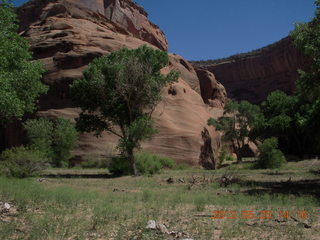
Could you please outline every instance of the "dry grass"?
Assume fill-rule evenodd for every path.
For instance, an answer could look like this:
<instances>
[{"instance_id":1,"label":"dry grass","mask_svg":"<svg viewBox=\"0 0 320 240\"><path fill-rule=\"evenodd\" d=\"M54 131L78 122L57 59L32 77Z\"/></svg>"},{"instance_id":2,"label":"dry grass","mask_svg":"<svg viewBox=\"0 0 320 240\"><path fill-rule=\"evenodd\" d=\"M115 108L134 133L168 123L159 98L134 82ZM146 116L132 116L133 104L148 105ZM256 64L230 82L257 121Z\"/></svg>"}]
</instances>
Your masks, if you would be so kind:
<instances>
[{"instance_id":1,"label":"dry grass","mask_svg":"<svg viewBox=\"0 0 320 240\"><path fill-rule=\"evenodd\" d=\"M241 165L233 165L223 169L212 171L196 170L196 169L168 171L152 177L128 177L98 179L78 178L47 178L42 183L35 179L20 180L0 178L0 202L8 202L13 206L9 212L1 213L0 232L0 239L172 239L169 235L144 229L148 220L152 219L167 226L168 230L184 236L199 240L224 239L320 239L319 199L320 189L320 175L312 170L320 167L319 161L305 161L296 163L289 163L283 170L250 170L250 163ZM49 170L46 174L103 174L105 170ZM214 210L232 211L236 212L237 219L212 219ZM232 176L235 180L225 185L220 184L221 176ZM243 219L242 215L243 211L252 211L255 215L253 219ZM309 213L309 219L299 218L296 213L303 210ZM266 210L272 211L273 215L271 219L260 219ZM284 219L279 216L279 211L288 211L292 217ZM173 183L166 181L172 176Z\"/></svg>"}]
</instances>

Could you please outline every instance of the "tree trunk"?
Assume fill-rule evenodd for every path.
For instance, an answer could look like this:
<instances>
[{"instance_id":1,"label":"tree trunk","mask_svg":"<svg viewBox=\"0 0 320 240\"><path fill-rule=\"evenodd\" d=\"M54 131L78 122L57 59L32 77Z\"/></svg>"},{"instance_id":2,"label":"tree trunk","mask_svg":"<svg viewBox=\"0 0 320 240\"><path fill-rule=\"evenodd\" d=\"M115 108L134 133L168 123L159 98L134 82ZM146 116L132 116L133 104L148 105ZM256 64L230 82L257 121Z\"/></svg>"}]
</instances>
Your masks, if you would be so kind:
<instances>
[{"instance_id":1,"label":"tree trunk","mask_svg":"<svg viewBox=\"0 0 320 240\"><path fill-rule=\"evenodd\" d=\"M139 175L138 174L135 162L133 151L133 149L129 148L130 149L127 149L128 159L130 166L130 170L132 175L133 174L135 176Z\"/></svg>"},{"instance_id":2,"label":"tree trunk","mask_svg":"<svg viewBox=\"0 0 320 240\"><path fill-rule=\"evenodd\" d=\"M238 150L236 153L237 157L237 163L242 163L242 159L241 152L240 154Z\"/></svg>"},{"instance_id":3,"label":"tree trunk","mask_svg":"<svg viewBox=\"0 0 320 240\"><path fill-rule=\"evenodd\" d=\"M241 147L239 142L237 142L236 150L235 150L237 157L237 163L241 163L242 161L242 156Z\"/></svg>"}]
</instances>

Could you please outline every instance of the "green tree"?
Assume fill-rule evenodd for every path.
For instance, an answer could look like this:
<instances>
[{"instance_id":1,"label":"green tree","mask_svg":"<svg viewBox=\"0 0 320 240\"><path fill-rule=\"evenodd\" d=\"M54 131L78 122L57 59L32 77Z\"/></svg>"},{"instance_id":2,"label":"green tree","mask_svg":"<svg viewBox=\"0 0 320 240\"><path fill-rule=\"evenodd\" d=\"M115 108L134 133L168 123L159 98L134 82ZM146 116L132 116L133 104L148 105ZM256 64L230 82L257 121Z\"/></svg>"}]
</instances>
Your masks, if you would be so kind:
<instances>
[{"instance_id":1,"label":"green tree","mask_svg":"<svg viewBox=\"0 0 320 240\"><path fill-rule=\"evenodd\" d=\"M70 159L71 155L71 150L76 146L78 138L78 134L75 127L75 124L63 118L59 118L54 121L54 128L52 134L52 146L53 158L53 162L56 167L61 167L67 164L67 161Z\"/></svg>"},{"instance_id":2,"label":"green tree","mask_svg":"<svg viewBox=\"0 0 320 240\"><path fill-rule=\"evenodd\" d=\"M6 0L0 0L0 122L3 124L13 118L21 118L25 112L32 112L35 108L35 101L41 94L46 93L48 88L40 82L44 70L42 65L38 62L32 61L32 57L28 49L29 49L27 41L20 36L17 32L18 26L16 23L16 17L12 5Z\"/></svg>"},{"instance_id":3,"label":"green tree","mask_svg":"<svg viewBox=\"0 0 320 240\"><path fill-rule=\"evenodd\" d=\"M8 177L13 177L22 178L34 176L36 174L40 171L44 169L48 166L48 161L42 152L20 146L21 147L16 147L8 149L2 152L0 156L0 175L4 175Z\"/></svg>"},{"instance_id":4,"label":"green tree","mask_svg":"<svg viewBox=\"0 0 320 240\"><path fill-rule=\"evenodd\" d=\"M310 62L301 69L299 70L300 76L297 82L297 90L296 94L298 98L301 112L298 117L298 122L301 128L305 131L304 133L307 138L307 143L310 147L309 151L316 153L320 153L320 138L319 140L320 131L318 124L320 121L320 0L316 0L315 2L317 9L314 17L311 22L297 24L295 29L291 34L292 37L296 46L309 58Z\"/></svg>"},{"instance_id":5,"label":"green tree","mask_svg":"<svg viewBox=\"0 0 320 240\"><path fill-rule=\"evenodd\" d=\"M42 152L46 157L51 160L52 164L56 167L60 167L66 165L71 156L70 152L75 146L77 142L78 136L75 126L75 124L63 118L58 118L54 120L50 120L41 118L39 119L30 119L24 123L24 128L26 132L30 149Z\"/></svg>"},{"instance_id":6,"label":"green tree","mask_svg":"<svg viewBox=\"0 0 320 240\"><path fill-rule=\"evenodd\" d=\"M229 99L225 107L223 116L217 119L210 118L208 121L208 125L212 125L219 131L223 131L223 141L230 142L237 156L237 161L240 162L243 154L242 150L250 141L254 141L255 139L251 137L251 133L255 127L259 125L263 120L263 116L261 113L259 106L251 104L246 101L241 101L240 103L230 100Z\"/></svg>"},{"instance_id":7,"label":"green tree","mask_svg":"<svg viewBox=\"0 0 320 240\"><path fill-rule=\"evenodd\" d=\"M26 131L26 133L29 145L32 150L36 150L41 152L49 159L53 158L52 157L52 134L54 129L53 124L52 122L47 119L39 118L41 119L30 119L25 122L23 126Z\"/></svg>"},{"instance_id":8,"label":"green tree","mask_svg":"<svg viewBox=\"0 0 320 240\"><path fill-rule=\"evenodd\" d=\"M74 82L71 86L71 91L75 104L81 108L82 112L77 120L77 126L79 130L89 132L94 132L98 137L103 131L107 131L119 137L119 142L118 147L121 153L129 162L131 173L136 175L137 171L134 156L134 150L139 149L141 141L148 139L156 132L152 127L151 115L156 105L161 99L161 91L164 86L177 80L178 76L177 72L172 71L166 76L161 74L160 70L168 64L168 53L153 49L143 46L137 49L131 50L125 48L106 56L95 59L84 72L84 77Z\"/></svg>"},{"instance_id":9,"label":"green tree","mask_svg":"<svg viewBox=\"0 0 320 240\"><path fill-rule=\"evenodd\" d=\"M292 153L302 155L303 153L306 140L305 136L305 129L302 128L299 122L301 118L302 111L301 107L299 103L299 99L295 96L288 96L283 92L278 90L271 93L267 98L261 105L261 109L264 115L264 123L258 132L263 139L273 137L277 137L279 140L279 147L287 153Z\"/></svg>"},{"instance_id":10,"label":"green tree","mask_svg":"<svg viewBox=\"0 0 320 240\"><path fill-rule=\"evenodd\" d=\"M259 152L259 157L257 162L257 166L258 168L269 169L280 168L286 161L286 160L283 154L278 148L278 142L276 138L268 138L263 141L263 143L258 146Z\"/></svg>"}]
</instances>

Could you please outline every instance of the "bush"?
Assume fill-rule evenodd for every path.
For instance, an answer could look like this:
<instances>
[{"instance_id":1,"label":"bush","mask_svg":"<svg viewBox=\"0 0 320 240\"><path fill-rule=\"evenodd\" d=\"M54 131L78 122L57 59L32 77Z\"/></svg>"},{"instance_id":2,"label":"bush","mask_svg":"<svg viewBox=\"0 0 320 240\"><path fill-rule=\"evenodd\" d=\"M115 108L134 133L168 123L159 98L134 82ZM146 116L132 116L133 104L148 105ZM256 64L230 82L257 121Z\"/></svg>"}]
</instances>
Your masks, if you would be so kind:
<instances>
[{"instance_id":1,"label":"bush","mask_svg":"<svg viewBox=\"0 0 320 240\"><path fill-rule=\"evenodd\" d=\"M156 155L149 153L146 152L136 153L135 155L137 166L137 168L139 173L145 175L152 175L158 173L164 168L174 168L175 166L175 162L170 158L163 156Z\"/></svg>"},{"instance_id":2,"label":"bush","mask_svg":"<svg viewBox=\"0 0 320 240\"><path fill-rule=\"evenodd\" d=\"M52 158L52 151L51 144L52 146L52 141L53 123L46 119L31 119L27 121L26 121L23 126L26 131L29 144L30 148L41 152L44 153L47 158Z\"/></svg>"},{"instance_id":3,"label":"bush","mask_svg":"<svg viewBox=\"0 0 320 240\"><path fill-rule=\"evenodd\" d=\"M139 174L146 175L152 175L158 173L164 168L175 168L176 166L175 162L170 158L149 153L146 152L136 153L135 156L136 164ZM113 157L109 168L110 172L117 175L124 175L129 174L129 163L126 157L115 157L114 159Z\"/></svg>"},{"instance_id":4,"label":"bush","mask_svg":"<svg viewBox=\"0 0 320 240\"><path fill-rule=\"evenodd\" d=\"M268 169L272 169L279 168L286 162L285 158L283 154L278 148L278 142L276 138L271 138L264 140L262 144L258 146L259 152L260 154L258 158L257 164L257 168Z\"/></svg>"},{"instance_id":5,"label":"bush","mask_svg":"<svg viewBox=\"0 0 320 240\"><path fill-rule=\"evenodd\" d=\"M81 163L81 167L84 168L108 168L110 164L110 159L97 156L90 156L86 158L84 162Z\"/></svg>"},{"instance_id":6,"label":"bush","mask_svg":"<svg viewBox=\"0 0 320 240\"><path fill-rule=\"evenodd\" d=\"M61 118L59 118L54 121L53 140L52 150L53 152L53 164L58 167L65 166L67 165L67 161L70 159L71 155L70 151L75 147L78 138L78 134L76 130L75 125L68 120Z\"/></svg>"},{"instance_id":7,"label":"bush","mask_svg":"<svg viewBox=\"0 0 320 240\"><path fill-rule=\"evenodd\" d=\"M128 175L130 171L129 170L130 168L129 163L126 157L122 156L115 156L117 157L113 157L111 160L109 167L108 167L110 172L115 175L119 176L124 175Z\"/></svg>"},{"instance_id":8,"label":"bush","mask_svg":"<svg viewBox=\"0 0 320 240\"><path fill-rule=\"evenodd\" d=\"M33 176L48 166L48 162L46 158L42 152L36 150L30 149L23 147L12 148L7 150L2 153L0 157L1 173L6 176L11 177L23 178Z\"/></svg>"},{"instance_id":9,"label":"bush","mask_svg":"<svg viewBox=\"0 0 320 240\"><path fill-rule=\"evenodd\" d=\"M52 164L57 167L66 166L68 161L71 157L70 150L75 146L77 139L78 135L74 124L67 120L62 118L57 119L52 121L45 119L34 119L26 121L24 125L25 130L26 130L30 148L39 151L43 153L47 158L52 160Z\"/></svg>"}]
</instances>

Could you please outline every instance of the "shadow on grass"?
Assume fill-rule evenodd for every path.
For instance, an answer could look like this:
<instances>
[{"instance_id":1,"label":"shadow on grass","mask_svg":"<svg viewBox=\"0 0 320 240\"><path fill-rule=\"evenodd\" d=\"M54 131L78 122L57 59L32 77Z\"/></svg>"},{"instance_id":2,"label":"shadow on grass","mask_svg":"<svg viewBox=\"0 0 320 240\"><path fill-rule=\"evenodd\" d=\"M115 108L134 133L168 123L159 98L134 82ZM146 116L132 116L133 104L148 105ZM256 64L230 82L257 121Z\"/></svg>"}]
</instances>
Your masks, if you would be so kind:
<instances>
[{"instance_id":1,"label":"shadow on grass","mask_svg":"<svg viewBox=\"0 0 320 240\"><path fill-rule=\"evenodd\" d=\"M243 191L250 195L265 194L263 193L274 194L291 194L299 196L307 195L317 197L315 198L320 199L320 179L306 180L293 181L292 182L290 178L288 181L273 182L261 181L240 181L238 185L248 187L251 189Z\"/></svg>"},{"instance_id":2,"label":"shadow on grass","mask_svg":"<svg viewBox=\"0 0 320 240\"><path fill-rule=\"evenodd\" d=\"M292 172L289 171L285 172L270 172L260 173L264 175L275 176L282 176L290 174L295 174L295 172Z\"/></svg>"},{"instance_id":3,"label":"shadow on grass","mask_svg":"<svg viewBox=\"0 0 320 240\"><path fill-rule=\"evenodd\" d=\"M96 179L107 179L120 177L119 175L107 174L44 174L40 176L46 178L79 178Z\"/></svg>"}]
</instances>

